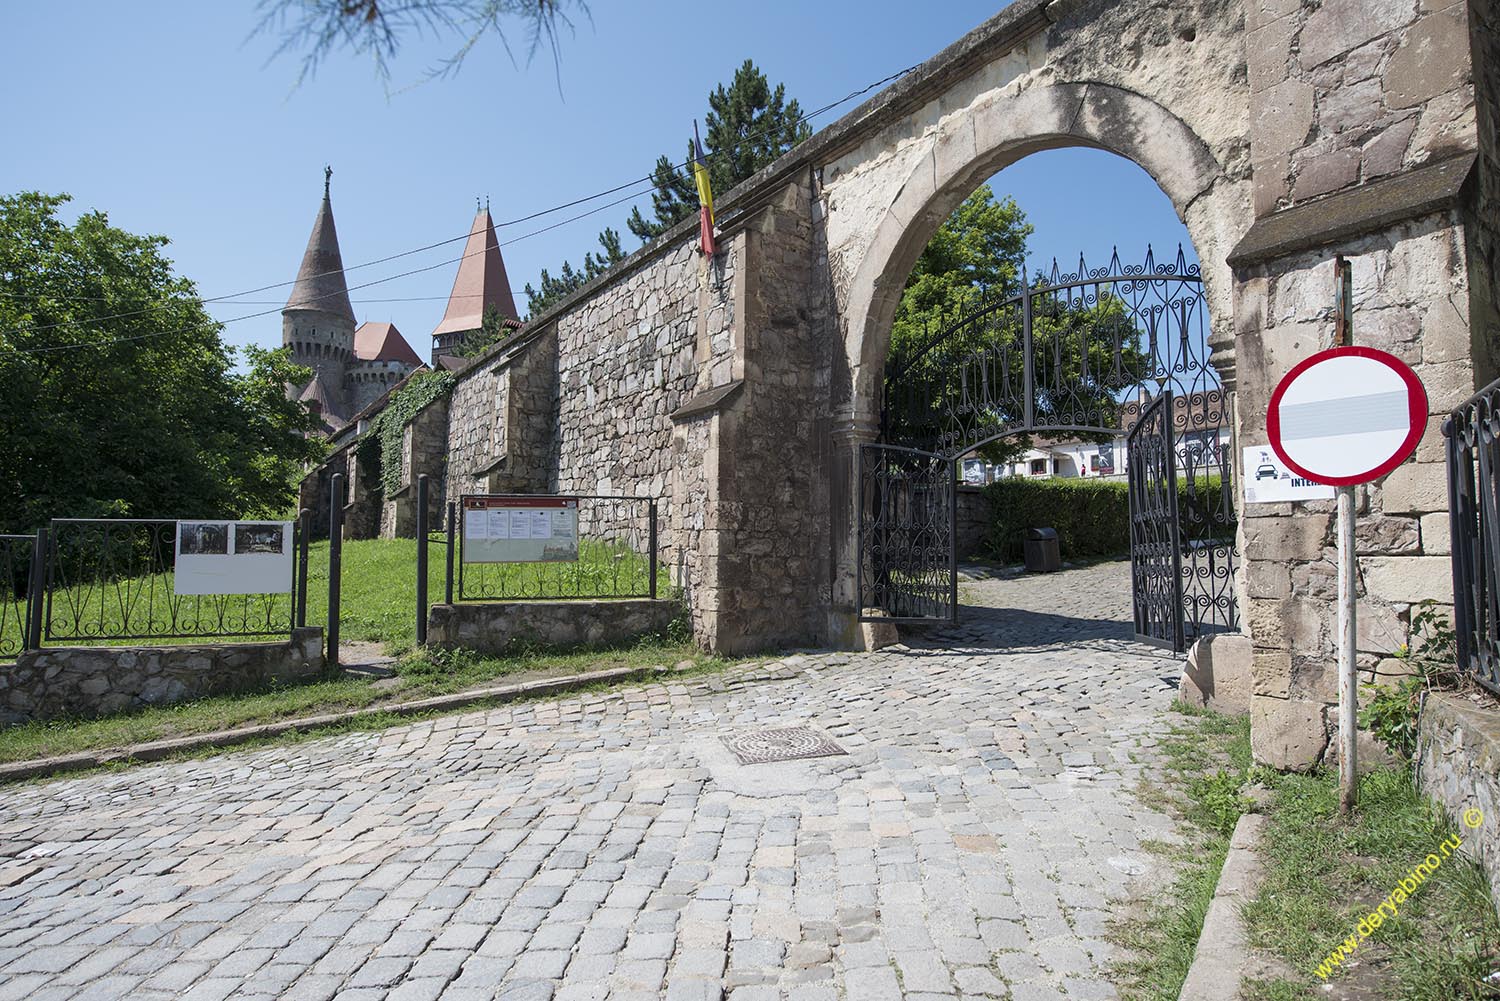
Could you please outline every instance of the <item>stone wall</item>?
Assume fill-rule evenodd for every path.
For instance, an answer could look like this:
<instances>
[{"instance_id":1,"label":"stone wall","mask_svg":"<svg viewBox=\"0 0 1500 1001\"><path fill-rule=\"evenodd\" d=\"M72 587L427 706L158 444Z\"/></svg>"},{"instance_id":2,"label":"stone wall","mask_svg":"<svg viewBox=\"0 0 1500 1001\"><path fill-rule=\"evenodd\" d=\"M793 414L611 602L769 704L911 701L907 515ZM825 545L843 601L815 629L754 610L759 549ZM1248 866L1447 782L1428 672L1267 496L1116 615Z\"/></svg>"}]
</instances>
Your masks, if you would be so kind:
<instances>
[{"instance_id":1,"label":"stone wall","mask_svg":"<svg viewBox=\"0 0 1500 1001\"><path fill-rule=\"evenodd\" d=\"M1389 351L1413 366L1427 387L1431 417L1414 459L1358 493L1358 662L1366 681L1407 638L1412 604L1429 599L1451 606L1447 502L1440 426L1447 411L1474 391L1476 339L1469 320L1489 290L1472 286L1462 183L1476 138L1468 4L1446 0L1327 0L1316 7L1291 0L1254 0L1248 5L1246 51L1251 93L1250 139L1256 224L1230 257L1236 268L1237 444L1266 444L1265 409L1276 380L1300 360L1333 344L1333 256L1350 258L1354 275L1354 343ZM1243 609L1254 644L1252 718L1256 756L1279 767L1307 768L1330 755L1336 696L1334 502L1242 506Z\"/></svg>"},{"instance_id":2,"label":"stone wall","mask_svg":"<svg viewBox=\"0 0 1500 1001\"><path fill-rule=\"evenodd\" d=\"M0 676L0 723L105 715L261 688L270 684L310 680L318 676L324 668L322 627L297 628L289 641L148 647L53 647L24 652Z\"/></svg>"},{"instance_id":3,"label":"stone wall","mask_svg":"<svg viewBox=\"0 0 1500 1001\"><path fill-rule=\"evenodd\" d=\"M385 538L409 538L415 536L417 478L422 475L430 477L428 522L435 530L443 521L449 433L449 397L440 397L420 410L403 430L400 486L394 494L383 501L379 534Z\"/></svg>"},{"instance_id":4,"label":"stone wall","mask_svg":"<svg viewBox=\"0 0 1500 1001\"><path fill-rule=\"evenodd\" d=\"M1473 391L1463 278L1466 268L1463 234L1453 213L1412 220L1376 235L1342 241L1339 249L1351 259L1354 278L1354 343L1387 351L1413 366L1427 388L1431 418L1414 457L1381 480L1358 488L1358 666L1369 681L1379 662L1407 643L1411 605L1429 599L1452 606L1444 445L1440 427L1448 411ZM1254 745L1258 758L1281 767L1308 768L1324 757L1336 720L1336 567L1334 501L1242 505L1245 619L1254 641ZM1332 345L1333 262L1322 249L1289 256L1245 273L1239 289L1239 310L1248 327L1239 339L1238 443L1245 447L1268 443L1264 414L1276 379L1305 357Z\"/></svg>"},{"instance_id":5,"label":"stone wall","mask_svg":"<svg viewBox=\"0 0 1500 1001\"><path fill-rule=\"evenodd\" d=\"M428 644L440 648L462 648L490 655L502 655L522 646L558 649L607 646L632 641L646 635L664 634L672 622L681 616L684 608L675 601L642 599L586 601L533 601L444 604L434 605L429 611Z\"/></svg>"},{"instance_id":6,"label":"stone wall","mask_svg":"<svg viewBox=\"0 0 1500 1001\"><path fill-rule=\"evenodd\" d=\"M550 325L537 333L527 332L498 353L488 356L458 379L451 398L448 432L448 484L454 498L466 493L545 493L551 480L553 436L557 406L557 339L555 326Z\"/></svg>"},{"instance_id":7,"label":"stone wall","mask_svg":"<svg viewBox=\"0 0 1500 1001\"><path fill-rule=\"evenodd\" d=\"M1474 147L1474 106L1469 54L1468 5L1460 0L1326 0L1315 8L1295 0L1252 0L1246 6L1246 43L1254 126L1251 135L1256 213L1262 214Z\"/></svg>"},{"instance_id":8,"label":"stone wall","mask_svg":"<svg viewBox=\"0 0 1500 1001\"><path fill-rule=\"evenodd\" d=\"M1468 245L1470 304L1469 312L1477 386L1482 386L1500 378L1500 6L1490 0L1469 3L1469 33L1475 96L1475 129L1479 160L1472 197L1465 207L1464 221Z\"/></svg>"},{"instance_id":9,"label":"stone wall","mask_svg":"<svg viewBox=\"0 0 1500 1001\"><path fill-rule=\"evenodd\" d=\"M1479 861L1489 876L1492 900L1500 908L1500 708L1490 696L1479 702L1451 693L1435 693L1427 699L1420 723L1419 767L1422 791L1437 800L1458 828L1468 853ZM1463 823L1463 813L1472 807L1483 811L1483 822L1475 829Z\"/></svg>"}]
</instances>

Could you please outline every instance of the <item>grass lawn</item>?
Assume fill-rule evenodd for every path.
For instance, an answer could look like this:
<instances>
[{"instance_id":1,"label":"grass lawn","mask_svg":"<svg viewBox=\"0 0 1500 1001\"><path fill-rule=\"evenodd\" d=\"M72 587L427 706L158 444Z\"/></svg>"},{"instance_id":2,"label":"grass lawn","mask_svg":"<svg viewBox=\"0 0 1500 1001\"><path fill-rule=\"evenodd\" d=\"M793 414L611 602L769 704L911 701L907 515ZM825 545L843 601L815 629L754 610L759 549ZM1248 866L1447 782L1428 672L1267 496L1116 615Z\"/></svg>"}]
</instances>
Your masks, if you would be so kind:
<instances>
[{"instance_id":1,"label":"grass lawn","mask_svg":"<svg viewBox=\"0 0 1500 1001\"><path fill-rule=\"evenodd\" d=\"M1500 930L1482 869L1456 854L1446 860L1398 908L1399 916L1375 929L1326 980L1316 972L1333 948L1356 934L1359 921L1376 908L1429 853L1443 855L1440 845L1449 835L1466 836L1414 787L1406 773L1385 769L1362 778L1358 810L1348 822L1337 816L1336 776L1329 773L1277 776L1262 851L1267 880L1246 913L1253 944L1288 961L1297 976L1256 983L1250 994L1251 1001L1290 1001L1294 999L1390 999L1394 1001L1459 1001L1463 999L1500 998L1500 989L1480 982L1500 966ZM1483 824L1500 823L1500 817L1485 817Z\"/></svg>"},{"instance_id":2,"label":"grass lawn","mask_svg":"<svg viewBox=\"0 0 1500 1001\"><path fill-rule=\"evenodd\" d=\"M503 658L480 658L463 652L417 651L398 660L394 679L341 677L251 694L216 697L169 707L153 708L96 720L64 720L0 728L0 762L20 761L83 751L119 748L135 743L348 710L371 708L479 687L489 683L561 676L619 667L647 669L693 661L694 669L672 674L672 678L722 669L732 661L701 653L691 644L648 639L630 647L562 653L525 653ZM383 726L409 721L392 716ZM383 724L378 721L360 724L366 730Z\"/></svg>"},{"instance_id":3,"label":"grass lawn","mask_svg":"<svg viewBox=\"0 0 1500 1001\"><path fill-rule=\"evenodd\" d=\"M1125 1001L1176 1001L1188 971L1236 822L1249 804L1240 791L1251 768L1249 720L1193 709L1179 703L1175 708L1177 716L1161 746L1167 761L1162 781L1143 783L1137 794L1149 805L1184 819L1187 841L1183 845L1146 845L1169 862L1177 875L1173 882L1135 912L1118 916L1110 937L1125 950L1112 971Z\"/></svg>"}]
</instances>

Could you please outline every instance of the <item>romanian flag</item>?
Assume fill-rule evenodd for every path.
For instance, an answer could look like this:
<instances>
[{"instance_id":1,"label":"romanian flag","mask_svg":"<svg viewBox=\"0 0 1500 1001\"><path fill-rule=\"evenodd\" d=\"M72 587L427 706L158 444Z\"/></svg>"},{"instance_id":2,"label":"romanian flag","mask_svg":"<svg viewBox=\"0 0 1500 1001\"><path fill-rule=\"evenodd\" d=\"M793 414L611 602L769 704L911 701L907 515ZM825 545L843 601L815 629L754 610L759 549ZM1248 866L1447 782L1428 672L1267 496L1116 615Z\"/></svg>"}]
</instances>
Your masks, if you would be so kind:
<instances>
[{"instance_id":1,"label":"romanian flag","mask_svg":"<svg viewBox=\"0 0 1500 1001\"><path fill-rule=\"evenodd\" d=\"M704 254L711 256L716 252L714 232L713 197L708 166L698 137L698 124L695 119L694 126L695 133L694 146L695 155L691 165L700 201L700 231L701 247Z\"/></svg>"}]
</instances>

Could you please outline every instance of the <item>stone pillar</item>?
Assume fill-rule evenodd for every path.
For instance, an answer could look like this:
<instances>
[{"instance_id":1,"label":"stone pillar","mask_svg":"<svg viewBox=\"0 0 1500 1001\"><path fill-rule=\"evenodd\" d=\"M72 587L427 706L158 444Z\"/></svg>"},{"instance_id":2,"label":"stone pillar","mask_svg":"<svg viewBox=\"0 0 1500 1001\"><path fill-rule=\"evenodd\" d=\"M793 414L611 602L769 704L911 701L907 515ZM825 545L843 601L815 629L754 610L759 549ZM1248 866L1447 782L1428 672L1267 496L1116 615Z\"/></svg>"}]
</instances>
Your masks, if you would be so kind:
<instances>
[{"instance_id":1,"label":"stone pillar","mask_svg":"<svg viewBox=\"0 0 1500 1001\"><path fill-rule=\"evenodd\" d=\"M879 421L873 410L865 409L861 412L846 411L835 419L832 431L830 510L832 517L831 535L833 574L833 599L829 612L828 633L831 644L838 648L853 649L861 645L858 597L858 543L860 490L858 458L861 446L876 441L879 436Z\"/></svg>"}]
</instances>

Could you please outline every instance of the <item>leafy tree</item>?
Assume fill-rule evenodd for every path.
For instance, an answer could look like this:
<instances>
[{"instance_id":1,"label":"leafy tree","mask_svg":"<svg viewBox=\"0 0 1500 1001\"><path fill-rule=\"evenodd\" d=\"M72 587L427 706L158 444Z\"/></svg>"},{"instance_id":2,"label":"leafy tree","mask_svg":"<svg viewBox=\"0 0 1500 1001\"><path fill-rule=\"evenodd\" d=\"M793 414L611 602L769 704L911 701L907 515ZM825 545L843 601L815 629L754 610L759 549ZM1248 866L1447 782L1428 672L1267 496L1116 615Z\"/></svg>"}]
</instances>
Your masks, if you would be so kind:
<instances>
[{"instance_id":1,"label":"leafy tree","mask_svg":"<svg viewBox=\"0 0 1500 1001\"><path fill-rule=\"evenodd\" d=\"M714 193L720 194L749 177L812 135L795 98L787 102L783 83L771 88L764 74L749 59L736 71L728 90L721 83L709 96L709 109L705 116L704 144ZM667 155L660 156L653 173L654 189L652 196L655 220L647 220L636 207L627 223L632 233L647 242L699 210L697 190L691 171L677 166ZM693 141L687 140L684 157L678 164L694 157Z\"/></svg>"},{"instance_id":2,"label":"leafy tree","mask_svg":"<svg viewBox=\"0 0 1500 1001\"><path fill-rule=\"evenodd\" d=\"M528 61L543 47L551 51L556 65L560 30L573 28L569 10L588 16L586 0L259 0L262 18L255 32L280 36L276 56L301 51L303 61L299 84L313 75L323 59L335 51L346 50L372 59L378 77L389 80L389 62L396 57L402 41L410 37L456 37L461 40L456 50L429 72L433 77L455 73L472 49L488 34L498 38L512 57L509 28L513 26L524 33Z\"/></svg>"},{"instance_id":3,"label":"leafy tree","mask_svg":"<svg viewBox=\"0 0 1500 1001\"><path fill-rule=\"evenodd\" d=\"M592 252L586 253L583 262L583 268L578 270L573 269L570 262L565 260L559 275L554 278L545 268L541 271L539 291L528 282L524 290L527 296L529 317L536 317L555 301L564 298L605 272L626 257L621 248L619 232L607 227L598 237L602 251L597 255Z\"/></svg>"},{"instance_id":4,"label":"leafy tree","mask_svg":"<svg viewBox=\"0 0 1500 1001\"><path fill-rule=\"evenodd\" d=\"M895 317L887 366L887 411L891 419L890 438L948 449L999 434L1023 421L1026 407L1023 314L1017 301L1024 278L1025 245L1032 228L1013 199L997 201L989 185L983 185L946 219L924 249L907 282ZM1117 427L1120 394L1138 383L1148 361L1139 343L1140 335L1123 300L1101 287L1073 297L1048 292L1031 297L1034 392L1029 402L1039 425ZM974 450L990 462L1004 465L1031 447L1030 435L1009 435ZM1034 289L1047 284L1040 274L1031 282Z\"/></svg>"},{"instance_id":5,"label":"leafy tree","mask_svg":"<svg viewBox=\"0 0 1500 1001\"><path fill-rule=\"evenodd\" d=\"M506 337L509 332L505 325L505 317L496 305L492 303L485 306L482 316L480 330L465 339L454 352L455 357L470 358L479 356Z\"/></svg>"},{"instance_id":6,"label":"leafy tree","mask_svg":"<svg viewBox=\"0 0 1500 1001\"><path fill-rule=\"evenodd\" d=\"M161 236L138 236L113 227L102 212L87 212L69 227L56 215L68 196L29 192L0 198L0 387L0 530L28 531L54 516L266 516L284 511L295 499L295 478L323 447L308 436L316 424L302 403L286 399L285 386L310 379L310 371L292 364L286 351L246 351L246 369L235 372L235 352L220 339L220 326L206 312L191 282L173 273Z\"/></svg>"}]
</instances>

